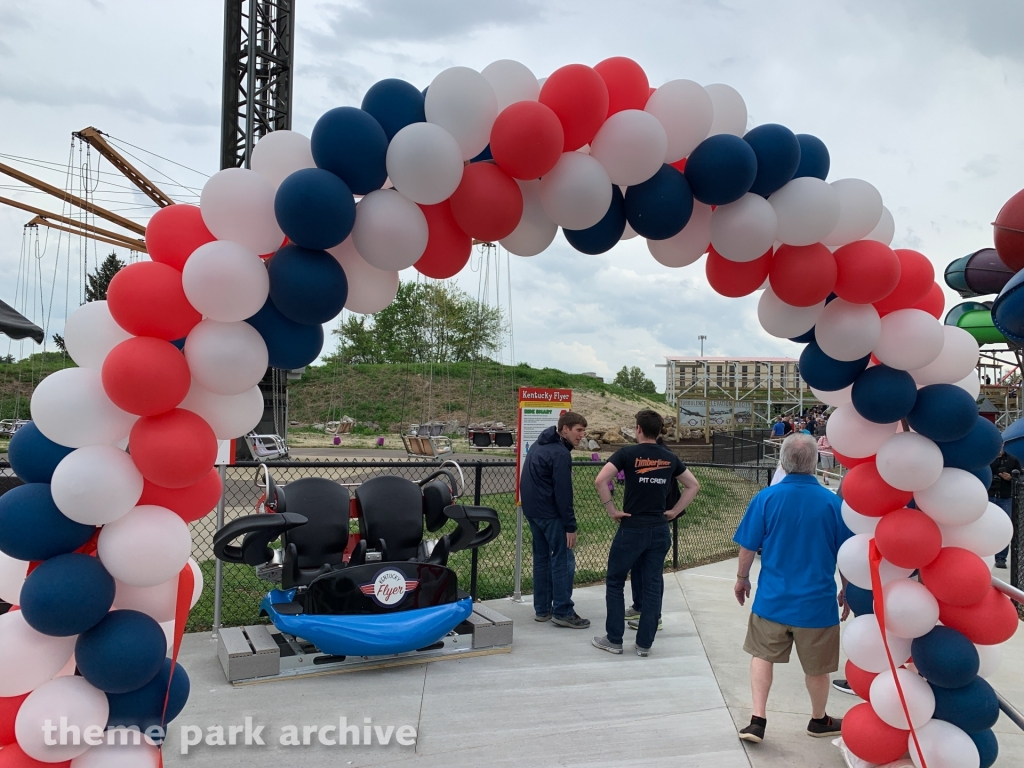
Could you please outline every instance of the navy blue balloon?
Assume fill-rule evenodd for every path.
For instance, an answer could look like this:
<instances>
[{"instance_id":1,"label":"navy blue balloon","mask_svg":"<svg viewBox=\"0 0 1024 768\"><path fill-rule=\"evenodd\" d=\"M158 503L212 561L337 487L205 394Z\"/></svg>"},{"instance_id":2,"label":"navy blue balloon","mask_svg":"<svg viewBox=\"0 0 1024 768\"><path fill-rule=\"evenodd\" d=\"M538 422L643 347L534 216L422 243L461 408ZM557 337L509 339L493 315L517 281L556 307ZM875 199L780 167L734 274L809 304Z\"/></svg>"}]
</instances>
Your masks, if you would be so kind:
<instances>
[{"instance_id":1,"label":"navy blue balloon","mask_svg":"<svg viewBox=\"0 0 1024 768\"><path fill-rule=\"evenodd\" d=\"M180 664L176 664L169 658L165 658L160 670L152 680L140 688L126 693L107 693L109 711L107 728L124 727L129 728L134 726L144 733L151 727L166 725L179 715L187 702L190 692L190 680L185 670ZM163 715L165 698L168 693L168 682L170 678L170 690L167 704L166 719ZM173 678L170 674L173 664L174 670Z\"/></svg>"},{"instance_id":2,"label":"navy blue balloon","mask_svg":"<svg viewBox=\"0 0 1024 768\"><path fill-rule=\"evenodd\" d=\"M850 583L845 590L846 599L852 612L856 615L874 614L873 595L872 590L867 590Z\"/></svg>"},{"instance_id":3,"label":"navy blue balloon","mask_svg":"<svg viewBox=\"0 0 1024 768\"><path fill-rule=\"evenodd\" d=\"M734 202L750 191L757 175L757 159L752 147L741 138L728 134L719 134L706 139L691 152L685 167L685 175L695 199L708 205L723 205Z\"/></svg>"},{"instance_id":4,"label":"navy blue balloon","mask_svg":"<svg viewBox=\"0 0 1024 768\"><path fill-rule=\"evenodd\" d=\"M100 623L80 635L75 646L75 657L79 672L93 686L107 693L124 694L141 688L155 678L163 666L167 648L166 636L158 623L150 616L134 610L113 610Z\"/></svg>"},{"instance_id":5,"label":"navy blue balloon","mask_svg":"<svg viewBox=\"0 0 1024 768\"><path fill-rule=\"evenodd\" d=\"M994 326L1012 341L1020 344L1024 336L1024 280L1024 271L1016 273L1004 286L992 304L991 314Z\"/></svg>"},{"instance_id":6,"label":"navy blue balloon","mask_svg":"<svg viewBox=\"0 0 1024 768\"><path fill-rule=\"evenodd\" d=\"M671 166L664 164L654 176L640 184L627 187L624 198L626 219L632 228L643 237L653 240L663 240L678 234L687 224L692 214L694 196L685 175Z\"/></svg>"},{"instance_id":7,"label":"navy blue balloon","mask_svg":"<svg viewBox=\"0 0 1024 768\"><path fill-rule=\"evenodd\" d=\"M318 325L334 318L340 313L347 299L348 289L347 278L341 265L327 251L307 249L292 244L279 249L270 260L268 267L270 279L270 296L277 309L286 317L294 322L309 325Z\"/></svg>"},{"instance_id":8,"label":"navy blue balloon","mask_svg":"<svg viewBox=\"0 0 1024 768\"><path fill-rule=\"evenodd\" d=\"M999 753L998 740L992 729L989 729L968 734L974 742L979 752L980 758L980 764L979 768L990 768L996 762Z\"/></svg>"},{"instance_id":9,"label":"navy blue balloon","mask_svg":"<svg viewBox=\"0 0 1024 768\"><path fill-rule=\"evenodd\" d=\"M625 229L626 217L624 199L619 186L613 185L612 189L613 193L612 200L604 217L595 225L589 228L581 230L563 229L563 233L570 245L578 251L587 254L599 254L607 252L619 242Z\"/></svg>"},{"instance_id":10,"label":"navy blue balloon","mask_svg":"<svg viewBox=\"0 0 1024 768\"><path fill-rule=\"evenodd\" d=\"M907 371L899 370L883 365L866 368L857 378L853 385L852 394L852 402L859 415L869 421L882 424L891 424L904 418L913 410L918 391L914 379Z\"/></svg>"},{"instance_id":11,"label":"navy blue balloon","mask_svg":"<svg viewBox=\"0 0 1024 768\"><path fill-rule=\"evenodd\" d=\"M313 159L318 167L331 172L341 178L354 194L363 195L382 187L387 177L385 160L388 144L388 138L380 124L369 113L354 107L338 107L327 112L316 122L311 135L311 148Z\"/></svg>"},{"instance_id":12,"label":"navy blue balloon","mask_svg":"<svg viewBox=\"0 0 1024 768\"><path fill-rule=\"evenodd\" d=\"M356 209L352 193L344 181L331 172L317 168L307 168L296 171L285 178L278 188L275 199L275 217L284 234L295 244L310 249L327 249L340 244L350 233L355 221Z\"/></svg>"},{"instance_id":13,"label":"navy blue balloon","mask_svg":"<svg viewBox=\"0 0 1024 768\"><path fill-rule=\"evenodd\" d=\"M184 350L186 339L187 338L183 337L182 338L174 340L170 342L181 351L185 351Z\"/></svg>"},{"instance_id":14,"label":"navy blue balloon","mask_svg":"<svg viewBox=\"0 0 1024 768\"><path fill-rule=\"evenodd\" d=\"M789 340L797 343L806 344L816 341L815 329L812 325L812 328L800 336L790 338Z\"/></svg>"},{"instance_id":15,"label":"navy blue balloon","mask_svg":"<svg viewBox=\"0 0 1024 768\"><path fill-rule=\"evenodd\" d=\"M991 468L988 464L984 466L976 468L968 471L979 479L986 488L990 488L993 480L993 473Z\"/></svg>"},{"instance_id":16,"label":"navy blue balloon","mask_svg":"<svg viewBox=\"0 0 1024 768\"><path fill-rule=\"evenodd\" d=\"M71 553L52 558L43 562L28 575L21 590L21 608L26 622L35 630L46 635L64 637L81 634L99 623L107 614L113 603L116 588L114 579L97 558L85 554Z\"/></svg>"},{"instance_id":17,"label":"navy blue balloon","mask_svg":"<svg viewBox=\"0 0 1024 768\"><path fill-rule=\"evenodd\" d=\"M361 108L377 120L389 141L403 128L411 124L426 121L424 109L424 94L411 84L401 79L391 78L377 82L369 88L362 101Z\"/></svg>"},{"instance_id":18,"label":"navy blue balloon","mask_svg":"<svg viewBox=\"0 0 1024 768\"><path fill-rule=\"evenodd\" d=\"M799 143L801 150L800 162L793 178L808 177L814 177L822 180L826 180L830 167L830 157L827 147L818 137L808 134L797 134L796 137Z\"/></svg>"},{"instance_id":19,"label":"navy blue balloon","mask_svg":"<svg viewBox=\"0 0 1024 768\"><path fill-rule=\"evenodd\" d=\"M917 394L916 404L907 416L909 424L913 430L936 442L947 442L963 438L971 431L978 417L978 409L974 398L962 388L954 384L941 383L922 387Z\"/></svg>"},{"instance_id":20,"label":"navy blue balloon","mask_svg":"<svg viewBox=\"0 0 1024 768\"><path fill-rule=\"evenodd\" d=\"M29 483L14 488L0 496L0 551L15 559L27 561L40 561L75 551L87 542L95 532L96 528L73 521L63 515L54 503L49 484Z\"/></svg>"},{"instance_id":21,"label":"navy blue balloon","mask_svg":"<svg viewBox=\"0 0 1024 768\"><path fill-rule=\"evenodd\" d=\"M60 445L46 438L31 420L19 429L10 440L8 451L8 459L15 474L26 483L50 483L56 465L75 449Z\"/></svg>"},{"instance_id":22,"label":"navy blue balloon","mask_svg":"<svg viewBox=\"0 0 1024 768\"><path fill-rule=\"evenodd\" d=\"M295 322L285 317L274 305L269 297L258 313L245 321L251 325L259 332L267 345L270 367L287 370L301 368L313 362L320 355L324 342L324 334L322 325L306 325Z\"/></svg>"},{"instance_id":23,"label":"navy blue balloon","mask_svg":"<svg viewBox=\"0 0 1024 768\"><path fill-rule=\"evenodd\" d=\"M1002 446L1002 436L993 423L979 416L967 436L955 441L937 443L943 455L944 466L964 469L969 471L989 465L1000 453Z\"/></svg>"},{"instance_id":24,"label":"navy blue balloon","mask_svg":"<svg viewBox=\"0 0 1024 768\"><path fill-rule=\"evenodd\" d=\"M912 655L916 666L920 674L933 685L946 688L958 688L969 684L977 675L980 665L980 659L976 647L967 637L958 631L944 626L937 626L926 634L912 641Z\"/></svg>"},{"instance_id":25,"label":"navy blue balloon","mask_svg":"<svg viewBox=\"0 0 1024 768\"><path fill-rule=\"evenodd\" d=\"M824 353L816 342L811 342L804 349L799 358L799 373L809 385L822 391L834 391L843 389L851 385L866 368L870 360L870 356L853 361L841 361L833 359Z\"/></svg>"},{"instance_id":26,"label":"navy blue balloon","mask_svg":"<svg viewBox=\"0 0 1024 768\"><path fill-rule=\"evenodd\" d=\"M488 144L479 154L470 160L471 163L478 162L491 161L493 160L493 156L491 152L490 144Z\"/></svg>"},{"instance_id":27,"label":"navy blue balloon","mask_svg":"<svg viewBox=\"0 0 1024 768\"><path fill-rule=\"evenodd\" d=\"M991 685L981 677L975 676L967 686L956 688L945 688L932 684L936 703L934 717L951 723L968 733L979 732L992 728L998 720L1000 711L997 696Z\"/></svg>"},{"instance_id":28,"label":"navy blue balloon","mask_svg":"<svg viewBox=\"0 0 1024 768\"><path fill-rule=\"evenodd\" d=\"M794 176L800 164L801 154L801 146L793 132L784 126L776 124L765 124L749 130L742 138L754 149L757 163L756 176L750 192L767 197L790 181Z\"/></svg>"},{"instance_id":29,"label":"navy blue balloon","mask_svg":"<svg viewBox=\"0 0 1024 768\"><path fill-rule=\"evenodd\" d=\"M1024 419L1019 419L1006 428L1002 433L1002 438L1005 444L1005 451L1019 459L1024 455Z\"/></svg>"}]
</instances>

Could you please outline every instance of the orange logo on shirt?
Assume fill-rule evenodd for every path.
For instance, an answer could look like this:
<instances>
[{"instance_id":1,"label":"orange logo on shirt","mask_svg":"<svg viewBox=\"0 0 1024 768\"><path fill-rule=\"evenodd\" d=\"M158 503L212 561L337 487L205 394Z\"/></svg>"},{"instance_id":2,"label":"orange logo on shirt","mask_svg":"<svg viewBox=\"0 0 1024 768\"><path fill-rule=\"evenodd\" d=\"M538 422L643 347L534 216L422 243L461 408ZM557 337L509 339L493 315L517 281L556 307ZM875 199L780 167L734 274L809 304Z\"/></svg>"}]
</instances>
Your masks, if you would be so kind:
<instances>
[{"instance_id":1,"label":"orange logo on shirt","mask_svg":"<svg viewBox=\"0 0 1024 768\"><path fill-rule=\"evenodd\" d=\"M635 473L639 475L668 468L672 466L672 462L660 459L654 459L636 458L634 464Z\"/></svg>"}]
</instances>

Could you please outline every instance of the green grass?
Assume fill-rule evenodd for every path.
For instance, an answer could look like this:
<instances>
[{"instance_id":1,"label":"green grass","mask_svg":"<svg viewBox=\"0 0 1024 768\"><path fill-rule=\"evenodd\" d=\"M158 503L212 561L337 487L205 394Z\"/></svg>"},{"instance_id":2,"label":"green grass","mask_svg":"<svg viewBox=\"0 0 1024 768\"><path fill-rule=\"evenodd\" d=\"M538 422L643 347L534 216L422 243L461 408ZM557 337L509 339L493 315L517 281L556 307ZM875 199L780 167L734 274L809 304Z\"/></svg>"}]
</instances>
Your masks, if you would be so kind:
<instances>
[{"instance_id":1,"label":"green grass","mask_svg":"<svg viewBox=\"0 0 1024 768\"><path fill-rule=\"evenodd\" d=\"M48 375L63 368L76 367L71 359L59 352L35 353L24 359L13 363L0 363L0 419L29 419L29 405L32 393L40 381Z\"/></svg>"}]
</instances>

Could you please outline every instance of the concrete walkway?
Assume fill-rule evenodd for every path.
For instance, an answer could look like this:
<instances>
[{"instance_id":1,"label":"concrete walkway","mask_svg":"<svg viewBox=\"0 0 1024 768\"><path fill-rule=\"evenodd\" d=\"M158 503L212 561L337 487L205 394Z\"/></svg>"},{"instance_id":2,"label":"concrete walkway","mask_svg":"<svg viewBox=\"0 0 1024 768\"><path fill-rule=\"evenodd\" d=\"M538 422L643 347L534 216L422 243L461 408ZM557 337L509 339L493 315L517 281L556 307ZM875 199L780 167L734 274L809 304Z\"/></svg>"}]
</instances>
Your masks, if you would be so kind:
<instances>
[{"instance_id":1,"label":"concrete walkway","mask_svg":"<svg viewBox=\"0 0 1024 768\"><path fill-rule=\"evenodd\" d=\"M187 636L181 658L192 679L192 696L183 714L174 722L165 755L165 765L230 768L414 765L428 767L529 766L720 768L843 767L840 753L826 740L805 736L809 707L798 663L778 670L769 705L769 736L761 746L739 742L735 730L749 722L748 658L741 650L748 610L735 604L731 591L737 562L733 560L666 576L664 624L649 659L632 654L632 633L627 631L626 654L614 656L590 647L591 636L603 634L604 586L576 590L577 611L594 622L590 630L571 630L534 622L530 602L493 601L491 605L515 621L513 653L378 671L293 680L235 688L225 683L208 633ZM278 743L285 725L310 726L337 724L340 716L361 727L366 717L386 731L387 726L412 725L419 735L415 746L322 746L312 734L310 746L282 746ZM180 754L179 728L242 725L246 716L263 729L264 746L195 746L188 755ZM1024 705L1024 638L1017 637L1006 650L1003 670L991 682L1011 700ZM1001 767L1024 765L1024 735L1005 719L1000 721ZM860 700L833 691L828 711L838 717Z\"/></svg>"}]
</instances>

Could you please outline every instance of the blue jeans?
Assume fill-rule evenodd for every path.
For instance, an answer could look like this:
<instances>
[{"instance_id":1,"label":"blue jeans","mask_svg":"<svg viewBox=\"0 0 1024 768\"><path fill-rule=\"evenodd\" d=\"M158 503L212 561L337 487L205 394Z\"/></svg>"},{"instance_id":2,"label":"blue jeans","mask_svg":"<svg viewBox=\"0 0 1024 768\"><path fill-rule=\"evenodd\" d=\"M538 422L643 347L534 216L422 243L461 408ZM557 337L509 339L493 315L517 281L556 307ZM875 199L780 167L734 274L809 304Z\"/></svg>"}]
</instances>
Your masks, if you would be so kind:
<instances>
[{"instance_id":1,"label":"blue jeans","mask_svg":"<svg viewBox=\"0 0 1024 768\"><path fill-rule=\"evenodd\" d=\"M631 587L632 607L635 611L642 613L644 588L642 569L639 564L634 564L629 575Z\"/></svg>"},{"instance_id":2,"label":"blue jeans","mask_svg":"<svg viewBox=\"0 0 1024 768\"><path fill-rule=\"evenodd\" d=\"M622 643L625 626L624 587L627 574L636 566L641 575L643 590L643 607L636 638L636 645L649 649L653 643L661 610L664 587L663 574L665 559L671 545L671 535L668 523L649 528L637 528L619 527L610 549L606 582L606 634L611 643Z\"/></svg>"},{"instance_id":3,"label":"blue jeans","mask_svg":"<svg viewBox=\"0 0 1024 768\"><path fill-rule=\"evenodd\" d=\"M574 604L571 597L575 573L575 558L573 550L567 547L565 527L560 519L538 519L526 518L532 532L534 612L539 616L552 615L557 618L567 618L575 615Z\"/></svg>"},{"instance_id":4,"label":"blue jeans","mask_svg":"<svg viewBox=\"0 0 1024 768\"><path fill-rule=\"evenodd\" d=\"M1010 518L1012 523L1013 518L1012 511L1013 498L1002 499L989 497L989 501L1003 509ZM1009 546L996 555L996 560L1005 560L1009 552Z\"/></svg>"}]
</instances>

